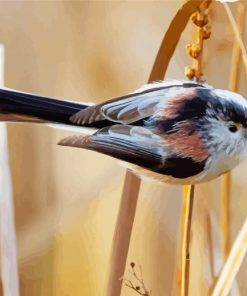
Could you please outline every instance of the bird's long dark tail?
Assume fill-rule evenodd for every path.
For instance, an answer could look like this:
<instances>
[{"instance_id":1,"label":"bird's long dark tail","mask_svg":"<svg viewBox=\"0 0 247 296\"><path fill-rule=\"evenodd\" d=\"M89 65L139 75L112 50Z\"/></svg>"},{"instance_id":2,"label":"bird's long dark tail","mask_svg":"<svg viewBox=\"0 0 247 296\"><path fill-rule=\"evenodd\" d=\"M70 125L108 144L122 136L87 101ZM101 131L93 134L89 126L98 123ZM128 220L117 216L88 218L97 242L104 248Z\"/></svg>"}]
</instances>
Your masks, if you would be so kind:
<instances>
[{"instance_id":1,"label":"bird's long dark tail","mask_svg":"<svg viewBox=\"0 0 247 296\"><path fill-rule=\"evenodd\" d=\"M15 121L46 122L59 123L73 125L73 123L68 119L77 112L87 107L87 105L69 101L49 98L37 95L19 92L14 90L8 89L0 89L0 121Z\"/></svg>"}]
</instances>

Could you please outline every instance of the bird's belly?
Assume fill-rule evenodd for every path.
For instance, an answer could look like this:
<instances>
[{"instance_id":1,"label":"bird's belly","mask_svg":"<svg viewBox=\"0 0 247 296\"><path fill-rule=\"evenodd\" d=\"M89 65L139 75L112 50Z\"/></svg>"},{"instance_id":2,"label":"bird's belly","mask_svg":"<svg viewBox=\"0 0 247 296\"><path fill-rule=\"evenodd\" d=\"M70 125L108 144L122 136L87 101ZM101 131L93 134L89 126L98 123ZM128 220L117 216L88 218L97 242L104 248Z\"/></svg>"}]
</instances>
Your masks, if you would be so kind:
<instances>
[{"instance_id":1,"label":"bird's belly","mask_svg":"<svg viewBox=\"0 0 247 296\"><path fill-rule=\"evenodd\" d=\"M155 181L178 185L195 184L201 182L203 182L202 177L202 173L186 178L175 178L169 175L165 175L158 173L152 171L136 165L129 163L121 161L121 165L130 170L136 175L140 177L143 180L154 182Z\"/></svg>"},{"instance_id":2,"label":"bird's belly","mask_svg":"<svg viewBox=\"0 0 247 296\"><path fill-rule=\"evenodd\" d=\"M147 179L149 181L156 181L179 185L194 184L205 182L212 180L229 171L239 164L242 160L236 157L231 157L227 155L219 155L216 157L211 159L206 163L205 168L202 172L193 176L185 178L175 178L169 175L165 175L157 173L141 167L128 163L122 162L123 166L128 168L143 179Z\"/></svg>"},{"instance_id":3,"label":"bird's belly","mask_svg":"<svg viewBox=\"0 0 247 296\"><path fill-rule=\"evenodd\" d=\"M204 179L202 180L204 181L208 181L217 177L231 170L239 164L242 160L240 157L235 156L231 156L224 154L220 155L218 155L214 158L210 159L210 161L206 164L205 168L206 174Z\"/></svg>"}]
</instances>

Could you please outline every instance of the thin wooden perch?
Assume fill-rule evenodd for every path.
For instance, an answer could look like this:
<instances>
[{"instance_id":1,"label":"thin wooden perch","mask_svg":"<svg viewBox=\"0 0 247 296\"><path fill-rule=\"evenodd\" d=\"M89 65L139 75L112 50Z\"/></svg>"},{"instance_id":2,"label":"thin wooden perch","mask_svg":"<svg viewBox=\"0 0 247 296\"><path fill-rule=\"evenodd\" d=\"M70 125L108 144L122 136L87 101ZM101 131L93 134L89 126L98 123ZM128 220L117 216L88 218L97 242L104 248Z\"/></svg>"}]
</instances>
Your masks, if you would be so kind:
<instances>
[{"instance_id":1,"label":"thin wooden perch","mask_svg":"<svg viewBox=\"0 0 247 296\"><path fill-rule=\"evenodd\" d=\"M229 211L230 197L231 181L231 177L230 173L225 173L221 178L221 182L220 201L220 224L221 234L222 250L224 259L226 260L228 254L229 246L229 232L230 218Z\"/></svg>"},{"instance_id":2,"label":"thin wooden perch","mask_svg":"<svg viewBox=\"0 0 247 296\"><path fill-rule=\"evenodd\" d=\"M181 255L180 253L181 259L181 269L179 269L179 295L183 295L183 296L187 295L189 287L188 288L189 282L190 260L190 242L191 228L192 214L194 198L194 186L184 186L182 209L181 226L181 244L180 249Z\"/></svg>"}]
</instances>

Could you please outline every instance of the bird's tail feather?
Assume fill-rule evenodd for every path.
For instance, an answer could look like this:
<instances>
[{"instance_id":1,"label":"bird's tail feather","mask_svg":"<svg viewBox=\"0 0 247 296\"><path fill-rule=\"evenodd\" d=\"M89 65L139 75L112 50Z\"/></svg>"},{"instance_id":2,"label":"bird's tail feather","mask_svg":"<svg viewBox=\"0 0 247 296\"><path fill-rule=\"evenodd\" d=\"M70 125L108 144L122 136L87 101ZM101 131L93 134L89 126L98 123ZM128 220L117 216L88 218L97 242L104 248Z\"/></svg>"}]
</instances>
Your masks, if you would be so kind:
<instances>
[{"instance_id":1,"label":"bird's tail feather","mask_svg":"<svg viewBox=\"0 0 247 296\"><path fill-rule=\"evenodd\" d=\"M10 121L33 122L44 122L59 123L72 125L74 124L70 121L70 117L79 111L85 108L89 105L57 99L53 99L37 95L30 94L28 93L24 93L10 89L2 88L0 91L0 121Z\"/></svg>"}]
</instances>

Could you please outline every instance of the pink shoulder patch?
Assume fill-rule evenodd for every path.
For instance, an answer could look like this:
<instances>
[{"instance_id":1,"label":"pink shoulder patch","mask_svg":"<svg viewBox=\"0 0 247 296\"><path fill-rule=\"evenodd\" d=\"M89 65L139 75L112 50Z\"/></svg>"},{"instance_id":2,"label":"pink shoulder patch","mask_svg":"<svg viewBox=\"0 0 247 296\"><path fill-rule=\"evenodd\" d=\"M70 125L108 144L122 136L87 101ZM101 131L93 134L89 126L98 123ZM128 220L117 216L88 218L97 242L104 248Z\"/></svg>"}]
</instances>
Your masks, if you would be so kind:
<instances>
[{"instance_id":1,"label":"pink shoulder patch","mask_svg":"<svg viewBox=\"0 0 247 296\"><path fill-rule=\"evenodd\" d=\"M194 124L191 120L187 120L180 123L177 131L171 134L165 135L163 137L168 145L169 145L169 148L179 151L186 156L190 157L194 159L199 162L204 161L208 156L208 151L203 145L201 141L200 132L198 131L194 131L191 135L189 131L194 130Z\"/></svg>"}]
</instances>

